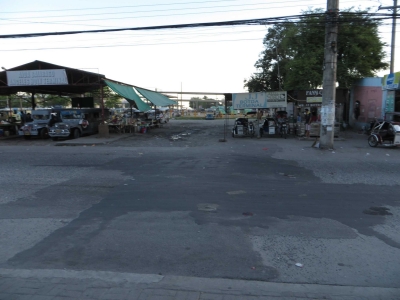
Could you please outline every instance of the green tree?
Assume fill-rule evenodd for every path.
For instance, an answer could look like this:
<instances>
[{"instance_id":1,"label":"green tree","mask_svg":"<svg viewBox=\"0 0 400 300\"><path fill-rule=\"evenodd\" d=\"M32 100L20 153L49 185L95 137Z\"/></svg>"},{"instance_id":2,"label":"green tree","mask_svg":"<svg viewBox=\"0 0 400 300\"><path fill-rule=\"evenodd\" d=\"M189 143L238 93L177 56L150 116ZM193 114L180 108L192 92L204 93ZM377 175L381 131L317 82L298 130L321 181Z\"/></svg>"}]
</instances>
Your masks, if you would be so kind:
<instances>
[{"instance_id":1,"label":"green tree","mask_svg":"<svg viewBox=\"0 0 400 300\"><path fill-rule=\"evenodd\" d=\"M272 90L315 89L322 86L324 61L325 18L322 8L303 12L304 17L301 22L292 22L275 25L269 28L263 42L265 48L261 53L259 58L255 64L257 71L244 81L244 86L251 92ZM337 69L337 79L339 87L348 88L357 80L361 78L374 76L379 71L389 66L385 61L384 43L380 39L378 32L379 21L375 20L363 11L355 11L351 8L341 12L339 19L339 29L337 51L338 64ZM328 61L325 67L329 67Z\"/></svg>"},{"instance_id":2,"label":"green tree","mask_svg":"<svg viewBox=\"0 0 400 300\"><path fill-rule=\"evenodd\" d=\"M42 107L51 107L56 105L60 105L64 107L67 107L71 105L71 98L69 97L64 97L56 95L46 94L36 94L35 97L35 101L37 106ZM27 97L27 100L31 107L31 99Z\"/></svg>"},{"instance_id":3,"label":"green tree","mask_svg":"<svg viewBox=\"0 0 400 300\"><path fill-rule=\"evenodd\" d=\"M101 106L101 96L103 96L104 104L106 108L116 108L121 106L121 101L123 98L119 95L113 91L107 86L103 87L103 95L101 95L101 90L98 90L93 92L87 95L93 96L95 101L95 105L97 104L100 108Z\"/></svg>"}]
</instances>

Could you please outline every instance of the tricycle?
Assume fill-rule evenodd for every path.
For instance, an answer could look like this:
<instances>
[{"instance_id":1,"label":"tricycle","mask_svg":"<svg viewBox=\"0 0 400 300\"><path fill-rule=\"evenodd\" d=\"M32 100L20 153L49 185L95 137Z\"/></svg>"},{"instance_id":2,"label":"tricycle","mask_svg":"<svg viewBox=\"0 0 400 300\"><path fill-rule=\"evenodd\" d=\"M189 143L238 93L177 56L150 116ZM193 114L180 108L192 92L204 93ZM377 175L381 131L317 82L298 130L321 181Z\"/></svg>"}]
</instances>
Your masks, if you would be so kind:
<instances>
[{"instance_id":1,"label":"tricycle","mask_svg":"<svg viewBox=\"0 0 400 300\"><path fill-rule=\"evenodd\" d=\"M400 146L400 122L384 121L375 121L374 125L372 125L370 134L368 138L368 143L371 147L375 147L379 145L388 146Z\"/></svg>"},{"instance_id":2,"label":"tricycle","mask_svg":"<svg viewBox=\"0 0 400 300\"><path fill-rule=\"evenodd\" d=\"M267 135L279 135L282 137L286 138L289 130L288 127L287 120L285 116L286 115L277 115L277 117L276 118L268 117L261 121L260 132L260 136Z\"/></svg>"},{"instance_id":3,"label":"tricycle","mask_svg":"<svg viewBox=\"0 0 400 300\"><path fill-rule=\"evenodd\" d=\"M235 121L234 126L232 130L232 137L241 136L247 136L254 137L255 133L255 130L253 122L248 120L247 118L236 118Z\"/></svg>"}]
</instances>

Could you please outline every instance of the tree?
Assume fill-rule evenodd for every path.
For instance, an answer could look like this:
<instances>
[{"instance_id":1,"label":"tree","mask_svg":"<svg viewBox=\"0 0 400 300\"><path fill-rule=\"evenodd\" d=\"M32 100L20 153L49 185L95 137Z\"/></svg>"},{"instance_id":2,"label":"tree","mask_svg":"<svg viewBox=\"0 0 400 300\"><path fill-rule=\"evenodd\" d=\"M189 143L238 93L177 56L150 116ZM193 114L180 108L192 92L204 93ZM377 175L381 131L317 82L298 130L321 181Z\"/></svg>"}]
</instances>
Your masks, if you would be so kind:
<instances>
[{"instance_id":1,"label":"tree","mask_svg":"<svg viewBox=\"0 0 400 300\"><path fill-rule=\"evenodd\" d=\"M64 97L56 95L46 94L35 94L35 101L37 106L44 107L51 107L56 105L60 105L64 107L69 106L71 103L71 98L69 97ZM31 107L31 102L29 97L28 100Z\"/></svg>"},{"instance_id":2,"label":"tree","mask_svg":"<svg viewBox=\"0 0 400 300\"><path fill-rule=\"evenodd\" d=\"M106 86L104 87L103 88L103 96L104 104L106 108L116 108L120 106L121 104L121 100L123 99L120 95L116 93L107 86ZM93 91L90 95L94 97L95 103L97 103L101 108L101 90L96 90L98 91Z\"/></svg>"},{"instance_id":3,"label":"tree","mask_svg":"<svg viewBox=\"0 0 400 300\"><path fill-rule=\"evenodd\" d=\"M269 28L263 42L265 48L261 53L259 58L255 64L257 71L244 81L244 86L249 92L275 90L314 89L321 87L322 83L324 62L325 17L322 8L303 12L304 18L299 22L291 22L275 25ZM338 63L337 68L337 79L340 87L349 88L357 79L373 76L379 71L388 67L388 63L383 61L386 56L384 50L386 44L382 42L378 34L379 21L375 20L364 11L355 11L351 8L341 12L339 19L339 30L337 48ZM329 67L329 62L326 62L325 67Z\"/></svg>"}]
</instances>

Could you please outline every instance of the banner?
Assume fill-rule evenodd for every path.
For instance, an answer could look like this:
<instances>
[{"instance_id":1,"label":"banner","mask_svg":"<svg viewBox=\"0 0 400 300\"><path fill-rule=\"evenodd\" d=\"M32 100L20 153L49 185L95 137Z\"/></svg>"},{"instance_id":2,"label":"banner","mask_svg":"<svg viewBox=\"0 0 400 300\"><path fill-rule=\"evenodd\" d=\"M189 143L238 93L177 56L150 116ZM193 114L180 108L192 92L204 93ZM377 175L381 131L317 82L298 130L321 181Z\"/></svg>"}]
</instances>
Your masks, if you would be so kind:
<instances>
[{"instance_id":1,"label":"banner","mask_svg":"<svg viewBox=\"0 0 400 300\"><path fill-rule=\"evenodd\" d=\"M322 97L307 97L306 99L306 103L322 103Z\"/></svg>"},{"instance_id":2,"label":"banner","mask_svg":"<svg viewBox=\"0 0 400 300\"><path fill-rule=\"evenodd\" d=\"M45 70L32 70L10 71L6 71L7 76L7 80L8 86L28 86L51 85L68 85L68 81L65 69L49 69Z\"/></svg>"},{"instance_id":3,"label":"banner","mask_svg":"<svg viewBox=\"0 0 400 300\"><path fill-rule=\"evenodd\" d=\"M246 93L242 93L232 94L232 105L234 110L243 109L254 109L277 108L286 108L287 104L287 91L281 91L279 92L264 92Z\"/></svg>"}]
</instances>

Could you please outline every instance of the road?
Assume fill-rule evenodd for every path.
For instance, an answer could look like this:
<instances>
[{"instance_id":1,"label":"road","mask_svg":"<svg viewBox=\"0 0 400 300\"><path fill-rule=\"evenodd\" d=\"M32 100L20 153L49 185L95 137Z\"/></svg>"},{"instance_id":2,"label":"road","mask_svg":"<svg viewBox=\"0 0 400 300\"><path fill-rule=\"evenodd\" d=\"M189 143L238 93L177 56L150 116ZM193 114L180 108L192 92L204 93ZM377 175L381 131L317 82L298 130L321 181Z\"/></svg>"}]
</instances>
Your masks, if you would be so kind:
<instances>
[{"instance_id":1,"label":"road","mask_svg":"<svg viewBox=\"0 0 400 300\"><path fill-rule=\"evenodd\" d=\"M364 136L345 132L346 139L335 140L335 150L321 150L310 147L313 141L294 138L233 138L228 135L223 143L223 121L194 121L172 120L168 125L145 134L136 134L105 145L57 147L49 140L14 140L0 141L1 166L0 227L0 270L86 270L210 278L242 279L270 282L389 288L400 288L400 208L399 189L400 149L369 148Z\"/></svg>"}]
</instances>

